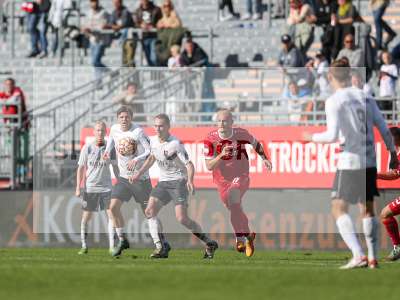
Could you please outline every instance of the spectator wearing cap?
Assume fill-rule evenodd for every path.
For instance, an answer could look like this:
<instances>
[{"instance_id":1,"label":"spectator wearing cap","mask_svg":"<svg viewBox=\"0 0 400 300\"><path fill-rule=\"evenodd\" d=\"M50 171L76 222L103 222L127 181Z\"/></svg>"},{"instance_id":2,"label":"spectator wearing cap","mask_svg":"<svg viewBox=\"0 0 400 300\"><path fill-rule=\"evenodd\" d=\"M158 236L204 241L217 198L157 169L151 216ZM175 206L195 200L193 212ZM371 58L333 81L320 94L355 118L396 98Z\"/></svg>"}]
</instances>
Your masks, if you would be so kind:
<instances>
[{"instance_id":1,"label":"spectator wearing cap","mask_svg":"<svg viewBox=\"0 0 400 300\"><path fill-rule=\"evenodd\" d=\"M293 44L291 37L287 34L286 34L281 37L282 47L278 60L279 65L284 68L297 68L304 67L304 58L302 54L298 48Z\"/></svg>"},{"instance_id":2,"label":"spectator wearing cap","mask_svg":"<svg viewBox=\"0 0 400 300\"><path fill-rule=\"evenodd\" d=\"M47 47L48 47L47 35L48 25L48 15L51 5L49 0L33 0L33 10L28 16L28 30L30 35L31 43L31 51L28 55L28 58L32 58L37 56L40 54L39 58L43 58L47 57L48 53Z\"/></svg>"},{"instance_id":3,"label":"spectator wearing cap","mask_svg":"<svg viewBox=\"0 0 400 300\"><path fill-rule=\"evenodd\" d=\"M181 62L182 66L193 66L200 67L207 66L208 64L208 56L204 50L196 43L193 40L191 36L188 36L185 43L184 44L184 49L181 55Z\"/></svg>"},{"instance_id":4,"label":"spectator wearing cap","mask_svg":"<svg viewBox=\"0 0 400 300\"><path fill-rule=\"evenodd\" d=\"M96 80L99 80L104 72L105 72L107 67L102 63L102 58L105 54L105 50L108 44L108 36L101 32L107 27L109 15L104 8L100 5L98 0L90 0L90 9L88 13L86 21L83 27L83 32L89 37L92 60L92 64L95 69Z\"/></svg>"},{"instance_id":5,"label":"spectator wearing cap","mask_svg":"<svg viewBox=\"0 0 400 300\"><path fill-rule=\"evenodd\" d=\"M182 27L182 23L181 20L178 15L171 0L165 0L162 6L162 17L157 23L157 29L177 28Z\"/></svg>"},{"instance_id":6,"label":"spectator wearing cap","mask_svg":"<svg viewBox=\"0 0 400 300\"><path fill-rule=\"evenodd\" d=\"M287 20L287 24L289 27L289 33L292 37L296 46L303 54L305 56L312 43L314 39L314 27L313 25L316 21L316 17L311 6L301 0L290 0L290 11L289 16Z\"/></svg>"},{"instance_id":7,"label":"spectator wearing cap","mask_svg":"<svg viewBox=\"0 0 400 300\"><path fill-rule=\"evenodd\" d=\"M246 0L246 12L241 18L241 20L248 20L250 19L257 20L261 19L262 1L263 0Z\"/></svg>"},{"instance_id":8,"label":"spectator wearing cap","mask_svg":"<svg viewBox=\"0 0 400 300\"><path fill-rule=\"evenodd\" d=\"M354 35L352 34L347 34L344 39L344 47L339 53L336 59L340 59L344 57L347 57L349 61L350 66L353 67L363 67L365 66L364 57L364 53L362 49L358 47L355 46L354 39Z\"/></svg>"},{"instance_id":9,"label":"spectator wearing cap","mask_svg":"<svg viewBox=\"0 0 400 300\"><path fill-rule=\"evenodd\" d=\"M156 30L158 21L162 18L162 12L160 8L152 1L148 0L140 0L140 4L138 8L135 12L135 24L143 30L143 39L142 41L143 45L143 49L149 66L157 66L157 61L156 50L155 50L157 38L157 34Z\"/></svg>"}]
</instances>

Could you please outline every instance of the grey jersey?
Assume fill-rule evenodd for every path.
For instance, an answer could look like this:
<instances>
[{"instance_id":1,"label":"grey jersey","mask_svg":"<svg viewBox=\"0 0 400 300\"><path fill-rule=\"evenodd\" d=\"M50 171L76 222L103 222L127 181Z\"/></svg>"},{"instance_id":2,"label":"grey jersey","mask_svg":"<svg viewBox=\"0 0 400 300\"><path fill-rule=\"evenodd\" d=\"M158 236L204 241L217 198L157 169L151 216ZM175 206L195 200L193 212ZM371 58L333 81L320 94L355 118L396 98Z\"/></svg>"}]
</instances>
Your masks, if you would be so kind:
<instances>
[{"instance_id":1,"label":"grey jersey","mask_svg":"<svg viewBox=\"0 0 400 300\"><path fill-rule=\"evenodd\" d=\"M394 146L392 138L387 126L373 98L366 97L362 90L352 87L337 90L326 102L325 106L327 121L327 130L322 133L314 134L312 139L314 142L329 143L341 141L342 152L339 154L338 169L359 169L372 167L376 167L376 162L375 141L373 128L376 126L380 132L388 149L394 151Z\"/></svg>"},{"instance_id":2,"label":"grey jersey","mask_svg":"<svg viewBox=\"0 0 400 300\"><path fill-rule=\"evenodd\" d=\"M187 174L186 165L190 162L188 154L183 145L176 137L170 136L165 142L161 142L157 136L150 137L151 154L155 157L158 166L160 170L159 177L159 181L169 181L185 179L187 178Z\"/></svg>"},{"instance_id":3,"label":"grey jersey","mask_svg":"<svg viewBox=\"0 0 400 300\"><path fill-rule=\"evenodd\" d=\"M116 156L114 150L110 152L111 160L107 161L103 160L102 157L105 151L106 147L105 145L101 146L98 146L93 142L84 145L81 151L78 163L79 167L80 166L86 167L86 179L85 183L86 187L86 191L89 193L96 193L107 192L111 191L112 185L110 168L110 164L116 162Z\"/></svg>"},{"instance_id":4,"label":"grey jersey","mask_svg":"<svg viewBox=\"0 0 400 300\"><path fill-rule=\"evenodd\" d=\"M116 151L117 154L118 166L120 174L120 177L127 179L134 174L139 170L150 153L150 149L149 140L147 136L141 127L132 123L131 128L127 131L122 131L120 125L116 124L111 127L109 138L107 144L107 151L109 154L111 149L115 148L114 146L118 145L120 139L128 137L131 138L137 142L137 150L135 154L130 156L123 156ZM130 171L127 169L129 160L130 161L134 159L137 163L134 170ZM145 172L140 179L144 180L149 178L149 173Z\"/></svg>"}]
</instances>

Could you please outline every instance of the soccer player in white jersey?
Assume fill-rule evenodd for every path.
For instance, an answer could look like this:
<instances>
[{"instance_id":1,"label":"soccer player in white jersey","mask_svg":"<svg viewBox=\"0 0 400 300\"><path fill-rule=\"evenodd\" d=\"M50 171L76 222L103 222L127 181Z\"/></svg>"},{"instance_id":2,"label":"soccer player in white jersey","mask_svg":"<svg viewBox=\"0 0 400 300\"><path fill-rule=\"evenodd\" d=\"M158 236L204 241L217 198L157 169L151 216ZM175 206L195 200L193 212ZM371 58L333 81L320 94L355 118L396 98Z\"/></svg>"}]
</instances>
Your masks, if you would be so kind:
<instances>
[{"instance_id":1,"label":"soccer player in white jersey","mask_svg":"<svg viewBox=\"0 0 400 300\"><path fill-rule=\"evenodd\" d=\"M120 256L123 250L129 248L129 243L124 232L124 220L120 210L123 203L130 201L131 197L134 197L135 201L140 204L142 211L145 212L152 187L148 172L143 172L139 177L135 177L135 183L131 179L137 172L150 154L150 147L149 140L141 127L132 123L133 112L130 108L123 106L117 110L118 124L113 125L111 128L106 150L105 158L107 159L110 152L115 145L120 175L117 184L113 187L112 192L110 208L114 224L119 240L117 247L116 246L111 256ZM123 155L118 151L119 147L119 142L127 138L131 139L136 143L137 147L136 153L129 155ZM169 246L164 240L167 249L169 252Z\"/></svg>"},{"instance_id":2,"label":"soccer player in white jersey","mask_svg":"<svg viewBox=\"0 0 400 300\"><path fill-rule=\"evenodd\" d=\"M195 189L193 182L195 172L193 163L189 159L189 157L182 143L175 137L169 134L170 126L170 118L165 114L159 114L154 119L154 125L157 135L152 137L150 141L151 149L151 153L149 157L136 175L134 179L138 178L147 172L150 167L157 161L158 166L160 170L159 182L152 192L145 212L149 222L149 227L150 233L156 246L155 250L151 255L152 258L163 258L167 257L167 253L159 236L161 229L156 218L162 207L172 201L174 202L176 219L189 230L198 238L206 244L204 258L213 258L215 250L218 248L218 244L207 236L202 230L199 224L192 220L188 215L188 200L189 194L193 194Z\"/></svg>"},{"instance_id":3,"label":"soccer player in white jersey","mask_svg":"<svg viewBox=\"0 0 400 300\"><path fill-rule=\"evenodd\" d=\"M394 144L389 130L380 112L374 99L366 96L360 89L351 87L351 72L348 62L339 60L332 63L328 73L328 79L334 91L333 95L327 99L325 106L327 121L327 128L325 132L313 134L305 133L303 139L317 143L333 143L337 141L342 142L339 156L337 169L332 192L332 213L335 219L340 234L346 244L352 252L353 258L340 269L349 269L363 267L377 268L378 223L375 217L374 206L374 197L379 195L376 182L377 177L375 143L373 128L377 127L391 155L390 167L395 168L398 164ZM368 250L368 257L365 256L356 234L354 224L348 213L348 205L358 203L362 216L363 230Z\"/></svg>"},{"instance_id":4,"label":"soccer player in white jersey","mask_svg":"<svg viewBox=\"0 0 400 300\"><path fill-rule=\"evenodd\" d=\"M118 179L119 171L116 162L115 152L113 149L110 153L111 160L106 161L102 159L106 147L105 142L106 124L101 121L96 121L94 128L94 132L95 140L84 145L81 151L78 163L76 182L76 190L75 195L82 198L82 210L83 210L81 222L81 238L82 246L78 254L88 254L87 237L87 226L93 212L106 209L109 219L108 224L109 246L111 252L114 247L114 228L109 207L111 196L112 182L110 168L110 162L112 165L114 173ZM81 183L85 187L81 190Z\"/></svg>"}]
</instances>

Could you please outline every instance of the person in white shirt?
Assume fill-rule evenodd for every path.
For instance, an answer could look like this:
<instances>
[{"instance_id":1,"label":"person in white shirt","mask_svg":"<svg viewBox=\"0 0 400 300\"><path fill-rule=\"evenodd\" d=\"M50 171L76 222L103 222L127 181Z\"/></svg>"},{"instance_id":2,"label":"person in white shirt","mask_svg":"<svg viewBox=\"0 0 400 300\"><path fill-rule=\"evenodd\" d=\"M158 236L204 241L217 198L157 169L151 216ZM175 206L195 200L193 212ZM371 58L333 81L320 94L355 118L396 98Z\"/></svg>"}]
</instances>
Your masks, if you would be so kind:
<instances>
[{"instance_id":1,"label":"person in white shirt","mask_svg":"<svg viewBox=\"0 0 400 300\"><path fill-rule=\"evenodd\" d=\"M150 147L149 140L141 127L132 123L133 114L131 109L123 105L117 112L118 124L113 125L110 130L110 134L107 143L105 155L103 155L104 159L109 159L109 154L114 146L117 154L118 167L120 174L117 185L113 186L111 197L110 209L115 229L119 239L119 243L112 253L114 257L121 255L122 251L129 248L129 243L124 232L124 220L121 211L122 202L128 202L133 196L137 203L139 203L143 212L145 211L152 188L150 178L148 172L142 172L139 177L135 176L150 153ZM136 145L136 150L132 153L127 154L121 152L122 142L128 139ZM169 246L163 238L165 245L169 252Z\"/></svg>"},{"instance_id":2,"label":"person in white shirt","mask_svg":"<svg viewBox=\"0 0 400 300\"><path fill-rule=\"evenodd\" d=\"M172 69L177 67L181 67L180 52L180 46L178 45L172 45L170 49L171 55L171 56L168 60L168 68Z\"/></svg>"},{"instance_id":3,"label":"person in white shirt","mask_svg":"<svg viewBox=\"0 0 400 300\"><path fill-rule=\"evenodd\" d=\"M398 77L398 67L392 63L392 59L391 54L387 51L383 51L381 57L383 63L380 69L379 82L380 87L379 94L380 97L394 98L396 95L396 81ZM391 112L393 108L393 99L386 101L380 101L379 106L382 111L387 111Z\"/></svg>"},{"instance_id":4,"label":"person in white shirt","mask_svg":"<svg viewBox=\"0 0 400 300\"><path fill-rule=\"evenodd\" d=\"M195 170L183 145L178 139L169 133L170 127L170 118L165 114L159 114L154 119L154 125L157 135L150 138L151 154L133 179L139 178L143 174L147 173L149 168L156 162L160 170L159 181L157 185L151 193L148 205L145 211L149 221L149 230L156 247L155 251L151 254L151 258L164 258L168 256L159 237L161 229L156 218L160 210L172 200L175 205L175 209L176 219L199 239L205 243L206 247L205 252L203 257L212 259L215 251L218 247L217 243L209 238L202 230L199 224L193 220L188 215L188 202L189 194L194 194L195 189L193 181Z\"/></svg>"},{"instance_id":5,"label":"person in white shirt","mask_svg":"<svg viewBox=\"0 0 400 300\"><path fill-rule=\"evenodd\" d=\"M373 98L367 98L361 90L357 88L350 87L351 75L350 65L341 59L332 63L328 73L328 79L334 91L333 95L327 99L325 107L327 120L327 128L325 132L313 134L304 133L304 140L316 143L332 143L340 141L342 149L339 155L336 174L332 192L332 213L335 219L339 232L346 244L352 252L353 258L340 269L349 269L369 266L371 268L377 268L377 251L378 223L375 217L374 206L374 196L379 195L376 182L377 177L375 143L373 127L377 127L391 155L390 168L396 168L398 164L397 156L391 134ZM352 219L348 213L348 204L358 204L362 213L364 234L368 251L368 258L365 256L357 237Z\"/></svg>"}]
</instances>

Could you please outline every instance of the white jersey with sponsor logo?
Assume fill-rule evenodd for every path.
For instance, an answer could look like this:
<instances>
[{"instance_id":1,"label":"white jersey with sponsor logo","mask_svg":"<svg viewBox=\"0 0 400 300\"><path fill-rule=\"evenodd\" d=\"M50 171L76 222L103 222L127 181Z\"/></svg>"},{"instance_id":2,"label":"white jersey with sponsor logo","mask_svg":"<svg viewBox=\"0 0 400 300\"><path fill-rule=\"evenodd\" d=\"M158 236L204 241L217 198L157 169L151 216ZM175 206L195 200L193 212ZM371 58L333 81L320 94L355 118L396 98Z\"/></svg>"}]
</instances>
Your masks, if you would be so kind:
<instances>
[{"instance_id":1,"label":"white jersey with sponsor logo","mask_svg":"<svg viewBox=\"0 0 400 300\"><path fill-rule=\"evenodd\" d=\"M110 151L114 146L116 147L122 138L131 138L136 141L137 145L137 150L135 154L130 156L123 156L116 150L117 155L118 165L120 176L126 179L135 174L139 170L150 153L150 149L149 140L147 136L141 127L132 123L130 129L126 131L122 131L120 125L118 124L113 125L110 130L110 134L107 143L107 152L110 153ZM134 159L137 163L133 171L128 171L128 162ZM149 173L145 172L140 179L144 180L149 178Z\"/></svg>"},{"instance_id":2,"label":"white jersey with sponsor logo","mask_svg":"<svg viewBox=\"0 0 400 300\"><path fill-rule=\"evenodd\" d=\"M170 181L177 180L186 179L187 177L186 165L190 162L188 154L183 145L175 136L171 136L164 142L160 142L158 136L151 136L150 139L151 153L155 158L160 171L159 181Z\"/></svg>"},{"instance_id":3,"label":"white jersey with sponsor logo","mask_svg":"<svg viewBox=\"0 0 400 300\"><path fill-rule=\"evenodd\" d=\"M327 121L327 130L322 133L314 134L312 138L312 142L328 143L332 143L337 141L341 142L342 151L339 155L338 164L338 170L351 170L376 167L376 162L375 141L373 128L376 126L380 132L388 149L394 151L394 146L392 138L385 121L377 106L376 101L370 97L366 97L363 91L357 88L351 87L338 89L332 96L327 99L325 106Z\"/></svg>"}]
</instances>

